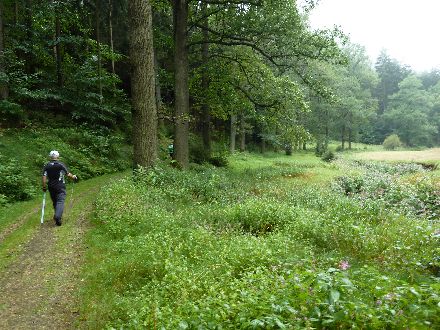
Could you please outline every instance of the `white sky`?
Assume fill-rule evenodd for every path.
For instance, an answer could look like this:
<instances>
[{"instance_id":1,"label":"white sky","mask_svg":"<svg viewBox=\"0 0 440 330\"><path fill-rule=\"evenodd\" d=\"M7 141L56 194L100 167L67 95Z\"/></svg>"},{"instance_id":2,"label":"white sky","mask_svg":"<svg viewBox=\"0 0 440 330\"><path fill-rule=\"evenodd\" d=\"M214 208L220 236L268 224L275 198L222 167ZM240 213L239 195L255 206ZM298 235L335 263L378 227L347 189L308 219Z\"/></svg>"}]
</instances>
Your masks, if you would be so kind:
<instances>
[{"instance_id":1,"label":"white sky","mask_svg":"<svg viewBox=\"0 0 440 330\"><path fill-rule=\"evenodd\" d=\"M440 0L320 0L319 5L312 10L310 17L311 28L331 28L335 25L340 26L344 32L350 36L350 40L365 47L370 58L374 64L381 50L385 49L388 55L403 64L408 64L415 72L428 71L434 68L440 68Z\"/></svg>"}]
</instances>

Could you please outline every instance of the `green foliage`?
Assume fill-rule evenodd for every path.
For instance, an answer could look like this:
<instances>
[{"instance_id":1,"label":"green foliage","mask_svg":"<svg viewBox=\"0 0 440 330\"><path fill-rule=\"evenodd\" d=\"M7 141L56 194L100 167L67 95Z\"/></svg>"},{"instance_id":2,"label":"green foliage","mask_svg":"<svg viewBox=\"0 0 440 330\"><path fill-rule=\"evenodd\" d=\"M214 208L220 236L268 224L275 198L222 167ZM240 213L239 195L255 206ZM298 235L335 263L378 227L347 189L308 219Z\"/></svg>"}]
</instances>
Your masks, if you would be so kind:
<instances>
[{"instance_id":1,"label":"green foliage","mask_svg":"<svg viewBox=\"0 0 440 330\"><path fill-rule=\"evenodd\" d=\"M439 286L436 280L429 277L435 261L437 240L433 226L422 216L415 218L395 215L387 205L372 198L367 202L328 190L322 184L312 185L306 179L327 169L329 165L311 158L284 157L270 164L271 159L243 154L243 168L235 158L228 169L199 164L186 172L164 166L136 170L134 176L113 183L101 191L96 206L96 226L92 233L89 258L94 266L86 270L83 298L87 298L82 310L90 328L160 328L181 329L204 328L353 328L428 328L438 323ZM376 170L397 176L420 175L420 168L414 165L351 164L333 163L331 167L335 173L344 173ZM424 190L430 197L435 188L434 183L425 181ZM362 181L358 190L368 186Z\"/></svg>"},{"instance_id":2,"label":"green foliage","mask_svg":"<svg viewBox=\"0 0 440 330\"><path fill-rule=\"evenodd\" d=\"M25 174L25 167L14 158L8 158L0 156L0 205L5 204L7 202L27 200L34 196L34 191L33 187L32 182Z\"/></svg>"},{"instance_id":3,"label":"green foliage","mask_svg":"<svg viewBox=\"0 0 440 330\"><path fill-rule=\"evenodd\" d=\"M1 154L2 161L0 162L2 187L0 192L8 197L9 201L23 200L28 199L36 193L40 188L41 169L48 160L48 154L50 150L59 150L62 161L66 163L70 171L82 179L86 179L107 173L125 170L131 166L131 149L127 146L124 138L115 134L110 134L109 130L104 129L92 130L83 127L69 128L61 128L43 129L39 128L17 129L5 130L2 137Z\"/></svg>"},{"instance_id":4,"label":"green foliage","mask_svg":"<svg viewBox=\"0 0 440 330\"><path fill-rule=\"evenodd\" d=\"M357 165L360 173L339 177L335 182L335 188L347 195L353 196L361 203L365 205L372 202L378 203L384 207L386 205L395 212L407 215L423 217L429 219L435 219L438 215L440 211L440 206L437 199L440 195L439 182L427 175L426 171L421 165L415 164L395 164L397 165L358 163Z\"/></svg>"},{"instance_id":5,"label":"green foliage","mask_svg":"<svg viewBox=\"0 0 440 330\"><path fill-rule=\"evenodd\" d=\"M387 150L394 150L402 146L402 144L398 135L396 134L392 134L385 139L383 143L383 147Z\"/></svg>"},{"instance_id":6,"label":"green foliage","mask_svg":"<svg viewBox=\"0 0 440 330\"><path fill-rule=\"evenodd\" d=\"M327 150L322 154L321 159L325 161L325 162L329 162L333 161L336 157L336 156L334 152L330 150Z\"/></svg>"},{"instance_id":7,"label":"green foliage","mask_svg":"<svg viewBox=\"0 0 440 330\"><path fill-rule=\"evenodd\" d=\"M24 111L22 107L18 104L11 102L7 100L0 100L0 115L1 121L4 123L15 122L20 122L24 120L26 116Z\"/></svg>"}]
</instances>

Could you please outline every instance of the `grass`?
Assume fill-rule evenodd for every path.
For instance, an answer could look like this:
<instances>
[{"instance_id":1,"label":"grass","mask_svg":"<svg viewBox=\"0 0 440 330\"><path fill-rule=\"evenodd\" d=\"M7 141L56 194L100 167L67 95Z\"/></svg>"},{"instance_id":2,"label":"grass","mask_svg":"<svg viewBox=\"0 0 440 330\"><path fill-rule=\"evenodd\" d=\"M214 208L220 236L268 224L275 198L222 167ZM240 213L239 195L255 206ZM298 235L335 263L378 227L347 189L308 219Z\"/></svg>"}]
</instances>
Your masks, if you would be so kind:
<instances>
[{"instance_id":1,"label":"grass","mask_svg":"<svg viewBox=\"0 0 440 330\"><path fill-rule=\"evenodd\" d=\"M81 292L84 321L79 328L168 328L179 329L202 328L210 329L265 328L349 328L353 326L375 328L429 328L438 322L439 286L431 268L438 252L435 235L438 225L409 208L388 208L386 198L424 198L405 181L395 183L396 190L390 190L390 195L346 195L336 188L337 178L348 174L361 178L365 170L348 163L326 163L305 151L292 156L236 154L230 158L230 167L217 169L207 166L197 166L187 173L160 165L152 171L142 171L133 178L128 177L104 189L97 200L95 226L88 237L89 251L82 276L86 284ZM379 167L377 176L388 178L389 167ZM362 180L365 189L376 183ZM431 173L415 173L419 177ZM371 192L383 194L379 189Z\"/></svg>"},{"instance_id":2,"label":"grass","mask_svg":"<svg viewBox=\"0 0 440 330\"><path fill-rule=\"evenodd\" d=\"M0 145L0 206L6 202L14 202L20 200L25 200L38 195L41 179L41 172L44 165L48 160L48 154L50 150L59 150L61 157L61 161L65 162L71 172L77 175L82 179L87 179L109 173L119 172L130 167L131 149L125 142L123 136L111 135L104 131L94 131L79 127L71 128L58 128L54 129L46 128L31 128L22 129L7 129L0 131L1 140Z\"/></svg>"}]
</instances>

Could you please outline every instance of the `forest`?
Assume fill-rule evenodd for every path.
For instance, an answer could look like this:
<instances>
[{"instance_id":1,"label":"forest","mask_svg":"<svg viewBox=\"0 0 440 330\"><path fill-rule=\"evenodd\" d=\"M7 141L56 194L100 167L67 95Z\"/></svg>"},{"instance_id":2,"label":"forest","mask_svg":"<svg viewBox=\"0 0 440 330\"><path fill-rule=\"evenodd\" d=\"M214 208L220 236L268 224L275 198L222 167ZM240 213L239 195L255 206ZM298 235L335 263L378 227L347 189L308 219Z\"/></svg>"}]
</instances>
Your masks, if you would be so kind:
<instances>
[{"instance_id":1,"label":"forest","mask_svg":"<svg viewBox=\"0 0 440 330\"><path fill-rule=\"evenodd\" d=\"M339 150L350 149L353 142L380 144L391 135L397 135L401 144L410 147L431 147L440 144L440 73L438 69L419 73L389 57L384 50L373 65L362 46L354 44L339 30L312 30L306 19L315 4L311 1L299 5L294 1L154 1L145 8L130 7L128 1L18 1L4 0L1 9L0 70L1 124L3 128L75 126L81 125L94 130L123 132L136 149L139 144L146 143L150 160L135 159L135 163L148 165L154 162L159 145L174 142L176 162L185 169L190 162L213 161L227 151L298 150L311 146L321 153L325 152L330 140L340 141ZM134 63L150 70L147 77L132 76ZM145 79L142 96L131 89L138 79ZM145 26L135 26L135 14Z\"/></svg>"},{"instance_id":2,"label":"forest","mask_svg":"<svg viewBox=\"0 0 440 330\"><path fill-rule=\"evenodd\" d=\"M373 62L362 45L354 44L341 28L313 30L308 17L319 1L304 0L0 0L0 329L93 329L435 329L440 322L440 67L421 73L389 56L385 50ZM57 150L79 181L68 180L62 226L56 226L40 178L50 150Z\"/></svg>"}]
</instances>

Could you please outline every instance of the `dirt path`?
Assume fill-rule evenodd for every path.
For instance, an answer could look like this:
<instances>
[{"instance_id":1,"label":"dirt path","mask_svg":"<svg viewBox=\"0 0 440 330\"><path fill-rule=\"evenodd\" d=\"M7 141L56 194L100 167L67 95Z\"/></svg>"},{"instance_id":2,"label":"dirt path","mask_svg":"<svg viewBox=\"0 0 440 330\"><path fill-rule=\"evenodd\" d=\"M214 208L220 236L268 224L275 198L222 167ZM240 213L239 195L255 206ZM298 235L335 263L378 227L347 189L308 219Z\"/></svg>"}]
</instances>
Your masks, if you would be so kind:
<instances>
[{"instance_id":1,"label":"dirt path","mask_svg":"<svg viewBox=\"0 0 440 330\"><path fill-rule=\"evenodd\" d=\"M66 200L66 207L64 215L65 223L60 227L56 227L53 222L48 220L52 212L48 207L46 222L35 231L31 239L27 242L19 256L0 275L0 329L73 329L79 316L77 308L76 292L81 282L79 272L85 247L84 236L89 227L89 218L92 207L91 194L96 195L97 190L90 190L75 198L73 208L69 208L70 201ZM38 213L40 209L36 209L32 212ZM29 218L28 214L23 218Z\"/></svg>"}]
</instances>

